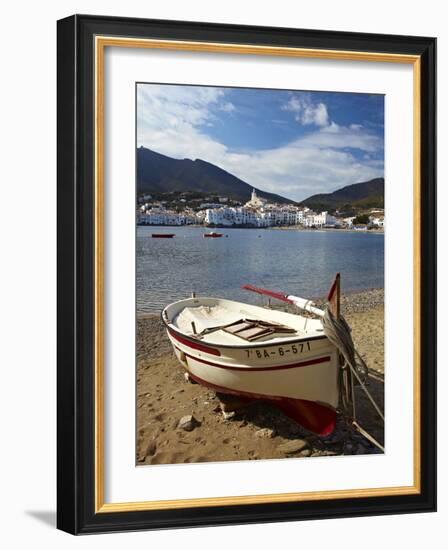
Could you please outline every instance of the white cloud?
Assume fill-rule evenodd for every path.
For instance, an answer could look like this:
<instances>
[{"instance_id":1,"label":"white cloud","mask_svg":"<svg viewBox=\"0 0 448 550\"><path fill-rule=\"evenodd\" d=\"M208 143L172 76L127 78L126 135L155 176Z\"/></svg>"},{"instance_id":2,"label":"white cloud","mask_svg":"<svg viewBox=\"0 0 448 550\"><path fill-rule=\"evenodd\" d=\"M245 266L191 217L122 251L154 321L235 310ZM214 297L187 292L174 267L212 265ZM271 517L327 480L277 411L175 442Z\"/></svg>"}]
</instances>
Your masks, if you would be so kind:
<instances>
[{"instance_id":1,"label":"white cloud","mask_svg":"<svg viewBox=\"0 0 448 550\"><path fill-rule=\"evenodd\" d=\"M325 104L320 102L315 105L308 96L304 95L299 97L300 96L293 95L290 99L287 104L283 106L283 110L295 112L295 120L301 124L306 125L315 125L321 127L327 126L329 124L329 120L327 108Z\"/></svg>"},{"instance_id":2,"label":"white cloud","mask_svg":"<svg viewBox=\"0 0 448 550\"><path fill-rule=\"evenodd\" d=\"M304 145L322 148L334 148L338 149L351 148L371 153L379 150L382 146L382 140L376 135L363 129L361 125L352 125L349 127L340 126L332 122L329 126L325 127L320 130L310 134L303 138L302 142Z\"/></svg>"},{"instance_id":3,"label":"white cloud","mask_svg":"<svg viewBox=\"0 0 448 550\"><path fill-rule=\"evenodd\" d=\"M236 109L234 105L230 102L226 102L221 104L218 107L220 111L221 111L229 113L234 112Z\"/></svg>"},{"instance_id":4,"label":"white cloud","mask_svg":"<svg viewBox=\"0 0 448 550\"><path fill-rule=\"evenodd\" d=\"M352 154L344 151L328 148L309 147L301 139L281 148L241 155L234 154L227 155L220 165L244 180L264 190L284 195L288 197L300 200L316 193L329 192L348 184L366 180L383 175L383 167L381 162L371 161L357 161Z\"/></svg>"},{"instance_id":5,"label":"white cloud","mask_svg":"<svg viewBox=\"0 0 448 550\"><path fill-rule=\"evenodd\" d=\"M226 104L224 91L214 88L159 86L148 85L138 87L138 122L137 143L166 155L178 158L199 158L215 164L254 186L298 200L304 199L312 194L332 191L343 186L383 175L383 161L372 160L372 155L382 149L382 140L360 125L340 126L328 120L328 114L319 113L314 109L314 120L327 121L326 125L315 124L317 128L303 137L286 145L274 149L244 152L235 152L204 133L202 128L213 123L214 119L213 111L220 110L231 113L233 109L228 107L221 109ZM357 149L370 156L359 161L350 149Z\"/></svg>"},{"instance_id":6,"label":"white cloud","mask_svg":"<svg viewBox=\"0 0 448 550\"><path fill-rule=\"evenodd\" d=\"M172 127L187 125L197 126L204 123L210 119L210 107L218 104L224 93L221 89L209 87L149 85L138 85L137 103L139 118L139 129L147 127L164 129L167 125Z\"/></svg>"}]
</instances>

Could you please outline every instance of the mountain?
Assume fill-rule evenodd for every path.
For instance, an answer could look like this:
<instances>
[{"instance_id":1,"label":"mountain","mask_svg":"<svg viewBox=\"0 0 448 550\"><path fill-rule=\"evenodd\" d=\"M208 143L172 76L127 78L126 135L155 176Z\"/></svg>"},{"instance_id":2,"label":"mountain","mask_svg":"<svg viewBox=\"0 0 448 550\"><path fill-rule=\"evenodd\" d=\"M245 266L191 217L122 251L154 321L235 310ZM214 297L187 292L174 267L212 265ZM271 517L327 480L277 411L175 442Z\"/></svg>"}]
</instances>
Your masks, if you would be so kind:
<instances>
[{"instance_id":1,"label":"mountain","mask_svg":"<svg viewBox=\"0 0 448 550\"><path fill-rule=\"evenodd\" d=\"M175 159L140 146L137 150L137 189L139 193L201 192L208 195L218 195L225 196L237 201L245 202L249 200L254 187L215 165L199 159L194 160L186 159ZM283 203L293 203L295 202L279 195L265 192L255 188L257 195L272 202Z\"/></svg>"},{"instance_id":2,"label":"mountain","mask_svg":"<svg viewBox=\"0 0 448 550\"><path fill-rule=\"evenodd\" d=\"M351 208L384 208L384 178L375 178L375 179L346 186L331 193L314 195L301 202L300 204L315 210L331 210Z\"/></svg>"}]
</instances>

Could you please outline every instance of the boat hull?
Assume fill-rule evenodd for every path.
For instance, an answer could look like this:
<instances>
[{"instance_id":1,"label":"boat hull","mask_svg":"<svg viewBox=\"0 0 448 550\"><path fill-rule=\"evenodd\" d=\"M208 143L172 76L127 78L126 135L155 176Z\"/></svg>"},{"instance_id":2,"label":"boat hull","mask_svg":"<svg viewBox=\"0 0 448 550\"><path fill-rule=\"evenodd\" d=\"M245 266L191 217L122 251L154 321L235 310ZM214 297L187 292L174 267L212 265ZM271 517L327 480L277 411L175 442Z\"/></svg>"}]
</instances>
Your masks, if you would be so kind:
<instances>
[{"instance_id":1,"label":"boat hull","mask_svg":"<svg viewBox=\"0 0 448 550\"><path fill-rule=\"evenodd\" d=\"M261 399L273 402L287 414L305 427L322 435L330 433L334 428L339 396L338 382L339 376L339 366L337 349L324 336L317 338L302 338L280 345L259 344L238 347L222 346L212 346L180 333L168 326L168 335L177 358L193 379L204 385L221 392L235 394L252 399Z\"/></svg>"},{"instance_id":2,"label":"boat hull","mask_svg":"<svg viewBox=\"0 0 448 550\"><path fill-rule=\"evenodd\" d=\"M217 386L200 378L189 371L189 377L196 382L217 392L234 395L249 402L259 400L268 402L283 411L285 415L289 417L307 429L321 436L326 436L332 433L336 425L336 410L328 406L319 404L315 402L301 399L294 399L282 397L278 397L274 398L270 396L254 394L250 392L238 391L230 390L229 388Z\"/></svg>"}]
</instances>

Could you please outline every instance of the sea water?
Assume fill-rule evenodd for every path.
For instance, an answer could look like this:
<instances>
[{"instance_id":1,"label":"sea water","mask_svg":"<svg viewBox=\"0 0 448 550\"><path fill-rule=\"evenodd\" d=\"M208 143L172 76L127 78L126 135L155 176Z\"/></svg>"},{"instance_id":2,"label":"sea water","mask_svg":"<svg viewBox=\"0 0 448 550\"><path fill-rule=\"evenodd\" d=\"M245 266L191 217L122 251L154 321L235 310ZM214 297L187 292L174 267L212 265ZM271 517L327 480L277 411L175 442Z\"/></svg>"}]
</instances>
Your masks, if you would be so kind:
<instances>
[{"instance_id":1,"label":"sea water","mask_svg":"<svg viewBox=\"0 0 448 550\"><path fill-rule=\"evenodd\" d=\"M224 236L220 238L203 238L203 234L211 230L199 227L152 227L138 226L136 233L136 292L137 312L158 312L169 303L188 297L194 292L199 296L219 297L260 304L260 296L241 289L241 285L248 284L307 298L322 296L326 293L336 273L341 272L342 292L384 287L384 234L373 231L262 229L215 229ZM173 239L152 239L151 233L176 233Z\"/></svg>"}]
</instances>

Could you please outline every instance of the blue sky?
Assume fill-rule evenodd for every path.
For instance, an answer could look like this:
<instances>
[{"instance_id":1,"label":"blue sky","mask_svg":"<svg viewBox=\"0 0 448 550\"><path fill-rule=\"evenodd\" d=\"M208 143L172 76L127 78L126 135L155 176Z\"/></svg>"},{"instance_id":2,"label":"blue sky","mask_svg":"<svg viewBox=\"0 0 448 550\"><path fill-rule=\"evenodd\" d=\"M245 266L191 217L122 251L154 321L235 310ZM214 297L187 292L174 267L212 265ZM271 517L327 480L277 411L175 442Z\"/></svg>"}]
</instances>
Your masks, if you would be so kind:
<instances>
[{"instance_id":1,"label":"blue sky","mask_svg":"<svg viewBox=\"0 0 448 550\"><path fill-rule=\"evenodd\" d=\"M295 200L301 200L315 193L330 192L346 185L384 175L384 97L380 95L328 92L297 91L148 84L137 84L137 144L175 158L199 158L214 163L254 186L267 191L274 192Z\"/></svg>"}]
</instances>

